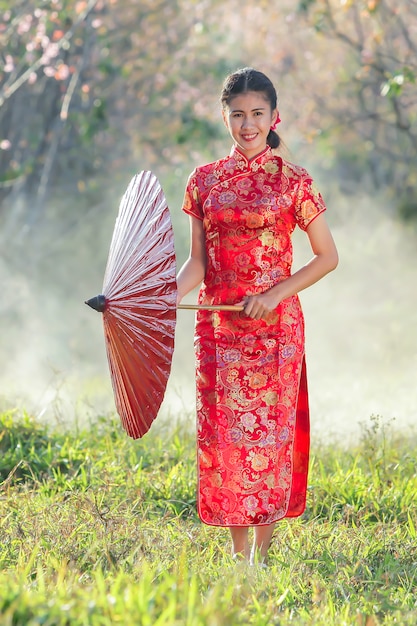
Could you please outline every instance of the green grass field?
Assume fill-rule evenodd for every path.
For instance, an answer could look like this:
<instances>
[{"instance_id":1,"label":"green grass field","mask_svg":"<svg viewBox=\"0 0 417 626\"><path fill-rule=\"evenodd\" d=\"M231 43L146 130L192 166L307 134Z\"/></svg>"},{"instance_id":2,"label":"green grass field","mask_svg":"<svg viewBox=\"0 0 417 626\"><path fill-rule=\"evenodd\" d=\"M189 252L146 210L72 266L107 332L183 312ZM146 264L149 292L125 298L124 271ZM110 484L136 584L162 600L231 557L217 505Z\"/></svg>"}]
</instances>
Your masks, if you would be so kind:
<instances>
[{"instance_id":1,"label":"green grass field","mask_svg":"<svg viewBox=\"0 0 417 626\"><path fill-rule=\"evenodd\" d=\"M228 531L201 525L195 511L195 446L193 428L189 424L181 428L155 424L150 433L136 443L126 437L117 421L105 418L86 430L66 431L50 428L12 412L0 415L0 626L103 626L118 625L169 626L300 625L336 626L417 625L417 474L416 465L417 437L395 434L394 428L372 418L358 445L347 450L335 444L312 449L308 508L302 518L277 524L267 571L236 564L231 560Z\"/></svg>"}]
</instances>

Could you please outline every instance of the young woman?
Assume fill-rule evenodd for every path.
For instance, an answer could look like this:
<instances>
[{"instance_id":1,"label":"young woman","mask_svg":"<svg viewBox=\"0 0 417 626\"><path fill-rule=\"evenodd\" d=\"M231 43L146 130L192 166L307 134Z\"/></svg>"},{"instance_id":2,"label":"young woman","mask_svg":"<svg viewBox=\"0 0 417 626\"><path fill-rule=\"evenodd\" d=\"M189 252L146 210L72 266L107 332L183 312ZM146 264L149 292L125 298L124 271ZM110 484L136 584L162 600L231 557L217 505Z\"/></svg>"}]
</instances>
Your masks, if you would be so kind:
<instances>
[{"instance_id":1,"label":"young woman","mask_svg":"<svg viewBox=\"0 0 417 626\"><path fill-rule=\"evenodd\" d=\"M178 302L200 283L199 304L217 305L234 304L243 307L242 311L198 310L195 334L197 370L198 456L198 510L201 519L205 524L230 527L233 556L262 563L267 554L276 522L282 518L300 516L305 508L309 451L309 417L304 347L304 320L297 293L313 284L337 266L338 254L324 216L325 204L306 170L284 160L273 151L281 142L274 128L280 122L275 87L264 74L251 68L244 68L226 77L221 97L223 120L234 142L231 154L215 162L196 168L188 180L183 209L190 217L191 240L190 255L178 274ZM296 225L306 232L314 255L311 261L293 274L291 235ZM254 527L253 545L249 544L249 527Z\"/></svg>"}]
</instances>

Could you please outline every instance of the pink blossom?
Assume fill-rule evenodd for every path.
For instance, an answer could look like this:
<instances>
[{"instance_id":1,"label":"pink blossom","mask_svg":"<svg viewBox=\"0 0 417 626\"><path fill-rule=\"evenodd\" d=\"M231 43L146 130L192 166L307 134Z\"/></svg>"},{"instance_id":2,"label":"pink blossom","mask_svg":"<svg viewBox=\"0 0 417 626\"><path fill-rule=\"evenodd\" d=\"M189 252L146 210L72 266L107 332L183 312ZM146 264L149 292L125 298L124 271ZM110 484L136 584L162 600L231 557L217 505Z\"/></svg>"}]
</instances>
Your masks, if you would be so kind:
<instances>
[{"instance_id":1,"label":"pink blossom","mask_svg":"<svg viewBox=\"0 0 417 626\"><path fill-rule=\"evenodd\" d=\"M15 67L13 57L10 55L6 55L5 59L4 72L5 72L9 73L13 71Z\"/></svg>"},{"instance_id":2,"label":"pink blossom","mask_svg":"<svg viewBox=\"0 0 417 626\"><path fill-rule=\"evenodd\" d=\"M17 28L17 33L20 35L26 33L30 30L32 23L32 15L25 15L21 20L18 25Z\"/></svg>"}]
</instances>

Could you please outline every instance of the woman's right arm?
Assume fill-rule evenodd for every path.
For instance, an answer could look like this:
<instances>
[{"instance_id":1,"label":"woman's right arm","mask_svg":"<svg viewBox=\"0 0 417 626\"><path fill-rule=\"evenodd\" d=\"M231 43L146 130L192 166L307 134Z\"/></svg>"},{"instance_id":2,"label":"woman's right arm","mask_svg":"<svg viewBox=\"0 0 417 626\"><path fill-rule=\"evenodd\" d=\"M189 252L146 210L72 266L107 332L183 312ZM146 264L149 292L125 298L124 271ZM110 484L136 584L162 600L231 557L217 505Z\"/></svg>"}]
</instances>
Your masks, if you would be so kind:
<instances>
[{"instance_id":1,"label":"woman's right arm","mask_svg":"<svg viewBox=\"0 0 417 626\"><path fill-rule=\"evenodd\" d=\"M194 217L190 216L190 253L188 258L180 270L177 276L177 305L181 302L182 298L200 284L204 278L206 270L206 260L205 233L202 221Z\"/></svg>"}]
</instances>

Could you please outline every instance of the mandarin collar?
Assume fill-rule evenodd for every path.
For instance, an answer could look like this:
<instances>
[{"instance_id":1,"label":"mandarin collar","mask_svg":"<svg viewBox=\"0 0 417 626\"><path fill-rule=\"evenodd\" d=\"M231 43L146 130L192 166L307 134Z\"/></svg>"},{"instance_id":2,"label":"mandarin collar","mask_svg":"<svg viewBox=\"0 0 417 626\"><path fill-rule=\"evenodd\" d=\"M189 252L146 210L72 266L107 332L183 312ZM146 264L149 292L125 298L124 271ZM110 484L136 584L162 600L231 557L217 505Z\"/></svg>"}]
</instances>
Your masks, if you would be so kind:
<instances>
[{"instance_id":1,"label":"mandarin collar","mask_svg":"<svg viewBox=\"0 0 417 626\"><path fill-rule=\"evenodd\" d=\"M234 144L231 151L230 156L236 160L237 162L245 165L250 168L254 164L259 164L267 160L273 156L271 146L267 145L264 150L250 159L249 159L240 151L238 147Z\"/></svg>"}]
</instances>

